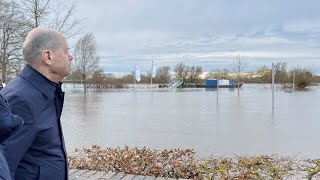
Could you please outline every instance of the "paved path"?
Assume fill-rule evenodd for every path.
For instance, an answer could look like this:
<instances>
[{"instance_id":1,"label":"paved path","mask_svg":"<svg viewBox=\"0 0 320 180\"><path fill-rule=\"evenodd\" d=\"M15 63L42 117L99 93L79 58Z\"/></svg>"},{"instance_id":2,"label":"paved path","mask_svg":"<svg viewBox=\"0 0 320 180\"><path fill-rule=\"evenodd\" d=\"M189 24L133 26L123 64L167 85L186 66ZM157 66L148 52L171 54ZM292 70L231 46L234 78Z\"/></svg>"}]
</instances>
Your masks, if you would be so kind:
<instances>
[{"instance_id":1,"label":"paved path","mask_svg":"<svg viewBox=\"0 0 320 180\"><path fill-rule=\"evenodd\" d=\"M175 180L177 179L169 178L158 177L148 176L142 176L138 175L126 174L120 172L118 173L112 172L108 172L96 171L86 170L70 169L69 172L69 179L72 180L121 180L119 179L124 180Z\"/></svg>"},{"instance_id":2,"label":"paved path","mask_svg":"<svg viewBox=\"0 0 320 180\"><path fill-rule=\"evenodd\" d=\"M149 176L144 176L129 174L110 172L95 171L87 170L69 169L69 180L178 180L176 179L172 178L168 178ZM288 178L288 180L307 179L305 174L298 174ZM319 180L320 178L319 176L316 176L312 179L316 179ZM178 179L181 180L187 180L185 179Z\"/></svg>"}]
</instances>

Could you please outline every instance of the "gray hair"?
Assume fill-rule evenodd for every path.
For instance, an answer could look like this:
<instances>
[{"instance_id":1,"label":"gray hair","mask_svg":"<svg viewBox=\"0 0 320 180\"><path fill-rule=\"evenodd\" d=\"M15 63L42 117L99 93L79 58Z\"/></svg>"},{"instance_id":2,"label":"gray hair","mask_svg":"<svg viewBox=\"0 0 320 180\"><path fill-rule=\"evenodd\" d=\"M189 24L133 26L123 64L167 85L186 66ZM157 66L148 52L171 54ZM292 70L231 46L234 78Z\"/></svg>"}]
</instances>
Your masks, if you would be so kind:
<instances>
[{"instance_id":1,"label":"gray hair","mask_svg":"<svg viewBox=\"0 0 320 180\"><path fill-rule=\"evenodd\" d=\"M29 63L37 63L40 58L41 55L44 50L49 50L56 51L58 47L61 42L61 41L58 36L58 34L52 31L42 31L40 32L34 33L29 39L29 41L24 43L22 49L22 51L25 61Z\"/></svg>"}]
</instances>

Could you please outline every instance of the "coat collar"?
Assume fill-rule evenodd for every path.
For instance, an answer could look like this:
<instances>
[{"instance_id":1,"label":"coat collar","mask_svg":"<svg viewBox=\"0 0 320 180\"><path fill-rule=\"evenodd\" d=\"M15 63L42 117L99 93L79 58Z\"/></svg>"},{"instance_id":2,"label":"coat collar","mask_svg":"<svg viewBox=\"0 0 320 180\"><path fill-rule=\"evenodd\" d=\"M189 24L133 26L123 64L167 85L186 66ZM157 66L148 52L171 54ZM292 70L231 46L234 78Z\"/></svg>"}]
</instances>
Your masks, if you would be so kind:
<instances>
[{"instance_id":1,"label":"coat collar","mask_svg":"<svg viewBox=\"0 0 320 180\"><path fill-rule=\"evenodd\" d=\"M19 74L19 76L20 76L31 84L39 91L47 97L47 98L52 99L54 98L54 94L58 85L59 87L61 83L59 83L59 85L51 81L30 66L28 65L26 65Z\"/></svg>"}]
</instances>

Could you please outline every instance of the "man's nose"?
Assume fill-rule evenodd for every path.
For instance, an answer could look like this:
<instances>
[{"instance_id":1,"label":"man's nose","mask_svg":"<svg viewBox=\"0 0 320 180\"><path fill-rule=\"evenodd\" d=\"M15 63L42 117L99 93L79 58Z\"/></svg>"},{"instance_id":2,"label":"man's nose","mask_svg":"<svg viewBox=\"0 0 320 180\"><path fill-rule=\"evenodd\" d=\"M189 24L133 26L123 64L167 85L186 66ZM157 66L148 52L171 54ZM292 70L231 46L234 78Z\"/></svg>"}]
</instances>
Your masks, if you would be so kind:
<instances>
[{"instance_id":1,"label":"man's nose","mask_svg":"<svg viewBox=\"0 0 320 180\"><path fill-rule=\"evenodd\" d=\"M73 56L69 55L69 61L72 61L73 60Z\"/></svg>"}]
</instances>

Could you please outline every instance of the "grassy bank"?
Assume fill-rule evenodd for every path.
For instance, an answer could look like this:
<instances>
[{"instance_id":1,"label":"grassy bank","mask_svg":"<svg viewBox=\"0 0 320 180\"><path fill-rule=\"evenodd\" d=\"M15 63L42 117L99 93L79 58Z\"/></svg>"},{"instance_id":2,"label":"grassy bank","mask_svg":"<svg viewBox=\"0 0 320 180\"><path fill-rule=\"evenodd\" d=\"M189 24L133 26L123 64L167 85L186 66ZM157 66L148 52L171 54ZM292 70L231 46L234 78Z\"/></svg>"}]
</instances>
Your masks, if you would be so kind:
<instances>
[{"instance_id":1,"label":"grassy bank","mask_svg":"<svg viewBox=\"0 0 320 180\"><path fill-rule=\"evenodd\" d=\"M158 150L146 148L130 148L126 146L123 148L108 148L104 149L94 144L91 148L77 149L69 155L69 167L73 169L87 169L101 171L110 171L121 172L131 174L177 178L208 179L285 179L289 178L298 179L315 179L320 178L320 159L299 159L294 156L286 157L276 155L268 156L259 156L209 157L201 158L197 157L195 152L191 149L182 149Z\"/></svg>"}]
</instances>

